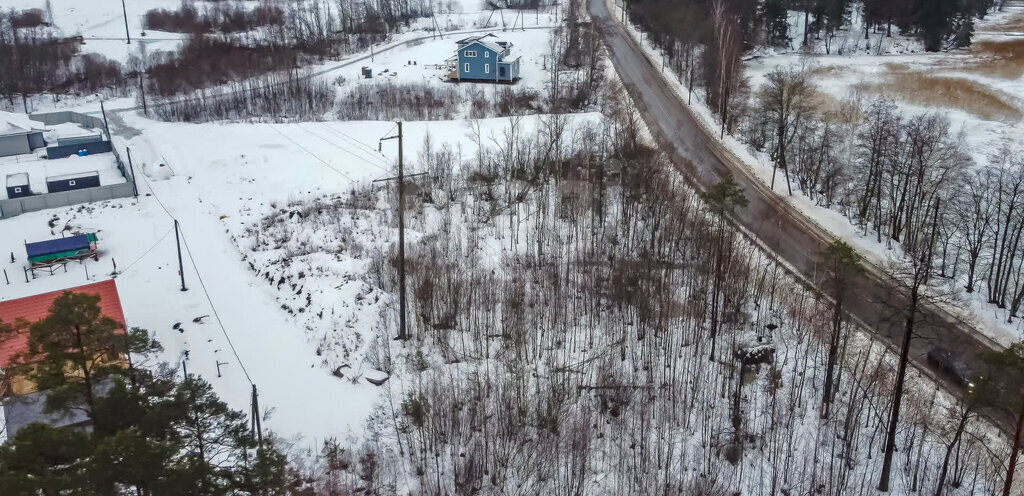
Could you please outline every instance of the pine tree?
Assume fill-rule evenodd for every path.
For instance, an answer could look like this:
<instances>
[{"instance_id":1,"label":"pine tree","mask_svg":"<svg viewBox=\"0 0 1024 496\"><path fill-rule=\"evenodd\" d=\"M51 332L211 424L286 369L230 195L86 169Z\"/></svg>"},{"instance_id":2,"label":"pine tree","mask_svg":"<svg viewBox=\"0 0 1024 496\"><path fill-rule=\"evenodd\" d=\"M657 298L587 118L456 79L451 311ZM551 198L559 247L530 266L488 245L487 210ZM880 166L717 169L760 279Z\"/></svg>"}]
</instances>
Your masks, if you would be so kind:
<instances>
[{"instance_id":1,"label":"pine tree","mask_svg":"<svg viewBox=\"0 0 1024 496\"><path fill-rule=\"evenodd\" d=\"M87 434L77 430L57 428L35 423L18 431L16 435L0 446L0 487L5 496L66 494L85 495L99 494L92 489L86 467L81 463L92 451L92 443Z\"/></svg>"},{"instance_id":2,"label":"pine tree","mask_svg":"<svg viewBox=\"0 0 1024 496\"><path fill-rule=\"evenodd\" d=\"M99 306L100 296L90 294L66 292L54 300L48 316L29 327L28 351L14 357L11 367L16 373L21 373L34 382L39 390L47 392L46 409L51 412L66 412L73 408L82 408L90 420L94 420L95 398L114 377L127 377L130 371L125 359L125 353L140 355L158 351L162 347L143 330L133 329L125 334L123 324L103 315Z\"/></svg>"},{"instance_id":3,"label":"pine tree","mask_svg":"<svg viewBox=\"0 0 1024 496\"><path fill-rule=\"evenodd\" d=\"M281 494L295 478L288 470L287 459L269 440L260 445L249 430L245 415L228 407L201 378L191 377L176 383L171 370L164 366L156 371L129 368L119 359L125 351L142 356L161 348L143 329L122 333L120 324L101 315L98 296L66 293L55 300L49 316L31 325L20 321L14 325L0 323L0 340L15 328L29 327L29 351L17 357L17 371L30 377L47 396L46 406L53 412L84 408L93 424L91 432L31 423L0 448L0 495L48 494L107 495L129 492L140 496L196 494L207 495L250 494Z\"/></svg>"}]
</instances>

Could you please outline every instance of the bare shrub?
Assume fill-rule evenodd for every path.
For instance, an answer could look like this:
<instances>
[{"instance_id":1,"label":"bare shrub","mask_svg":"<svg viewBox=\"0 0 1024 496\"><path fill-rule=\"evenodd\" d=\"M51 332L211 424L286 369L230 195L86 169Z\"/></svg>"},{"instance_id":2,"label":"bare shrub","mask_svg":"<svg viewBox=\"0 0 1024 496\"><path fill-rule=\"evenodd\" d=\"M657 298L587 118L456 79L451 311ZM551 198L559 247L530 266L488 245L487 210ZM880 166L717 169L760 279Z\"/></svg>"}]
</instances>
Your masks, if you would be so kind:
<instances>
[{"instance_id":1,"label":"bare shrub","mask_svg":"<svg viewBox=\"0 0 1024 496\"><path fill-rule=\"evenodd\" d=\"M202 122L217 120L266 120L279 121L291 119L320 120L332 109L337 89L324 80L317 78L295 77L288 74L275 73L270 75L236 82L221 88L209 90L197 90L186 96L156 102L152 106L157 117L167 121Z\"/></svg>"},{"instance_id":2,"label":"bare shrub","mask_svg":"<svg viewBox=\"0 0 1024 496\"><path fill-rule=\"evenodd\" d=\"M359 85L347 92L340 100L337 117L342 120L392 120L396 119L417 120L449 120L454 118L461 101L461 96L455 87L436 88L421 84L386 84Z\"/></svg>"},{"instance_id":3,"label":"bare shrub","mask_svg":"<svg viewBox=\"0 0 1024 496\"><path fill-rule=\"evenodd\" d=\"M16 29L27 28L33 28L46 25L44 12L40 9L28 9L12 15L10 20L12 27Z\"/></svg>"}]
</instances>

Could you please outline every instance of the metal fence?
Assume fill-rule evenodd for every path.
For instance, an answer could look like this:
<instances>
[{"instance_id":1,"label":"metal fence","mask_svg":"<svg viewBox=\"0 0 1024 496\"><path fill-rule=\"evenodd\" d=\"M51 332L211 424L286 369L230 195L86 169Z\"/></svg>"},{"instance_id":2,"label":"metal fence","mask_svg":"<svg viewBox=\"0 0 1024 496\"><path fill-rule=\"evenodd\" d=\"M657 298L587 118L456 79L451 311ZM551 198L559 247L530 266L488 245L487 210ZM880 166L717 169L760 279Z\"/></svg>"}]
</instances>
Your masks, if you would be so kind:
<instances>
[{"instance_id":1,"label":"metal fence","mask_svg":"<svg viewBox=\"0 0 1024 496\"><path fill-rule=\"evenodd\" d=\"M95 142L76 144L70 144L46 147L47 159L56 159L63 158L78 154L82 150L86 150L89 155L108 152L112 151L112 146L110 141L93 141Z\"/></svg>"},{"instance_id":2,"label":"metal fence","mask_svg":"<svg viewBox=\"0 0 1024 496\"><path fill-rule=\"evenodd\" d=\"M102 119L97 117L70 111L59 111L57 112L41 113L31 114L31 119L37 121L41 122L48 126L58 125L71 122L76 123L85 127L99 129L105 131L106 128Z\"/></svg>"},{"instance_id":3,"label":"metal fence","mask_svg":"<svg viewBox=\"0 0 1024 496\"><path fill-rule=\"evenodd\" d=\"M130 197L136 194L131 168L122 159L116 147L111 147L118 169L127 182L78 190L35 195L14 199L0 200L0 220L25 213L52 208L57 208L85 203ZM106 130L103 120L97 117L69 111L33 114L30 117L49 126L72 122L88 127Z\"/></svg>"},{"instance_id":4,"label":"metal fence","mask_svg":"<svg viewBox=\"0 0 1024 496\"><path fill-rule=\"evenodd\" d=\"M132 184L128 182L85 189L36 195L6 200L0 200L0 218L9 218L23 213L53 208L57 208L84 203L123 198L133 196L134 192Z\"/></svg>"}]
</instances>

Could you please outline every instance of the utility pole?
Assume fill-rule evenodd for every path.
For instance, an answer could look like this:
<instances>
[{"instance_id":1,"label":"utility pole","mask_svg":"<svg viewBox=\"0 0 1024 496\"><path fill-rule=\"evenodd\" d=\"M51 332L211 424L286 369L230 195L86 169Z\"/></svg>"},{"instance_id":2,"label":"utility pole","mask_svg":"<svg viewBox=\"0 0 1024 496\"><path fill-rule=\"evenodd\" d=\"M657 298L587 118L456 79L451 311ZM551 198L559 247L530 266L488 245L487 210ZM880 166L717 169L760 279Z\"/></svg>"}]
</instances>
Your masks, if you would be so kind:
<instances>
[{"instance_id":1,"label":"utility pole","mask_svg":"<svg viewBox=\"0 0 1024 496\"><path fill-rule=\"evenodd\" d=\"M397 123L398 135L381 138L380 142L392 139L398 139L398 205L399 237L398 246L399 268L399 333L396 340L405 340L409 338L406 325L406 285L405 252L404 242L405 238L405 223L404 219L405 213L404 181L405 177L403 157L403 134L402 121ZM383 179L389 180L394 178Z\"/></svg>"},{"instance_id":2,"label":"utility pole","mask_svg":"<svg viewBox=\"0 0 1024 496\"><path fill-rule=\"evenodd\" d=\"M104 101L101 98L100 102L101 108L101 113L103 120L104 129L107 135L107 139L110 140L112 137L109 129L109 125L105 111Z\"/></svg>"},{"instance_id":3,"label":"utility pole","mask_svg":"<svg viewBox=\"0 0 1024 496\"><path fill-rule=\"evenodd\" d=\"M147 105L145 92L143 75L143 71L139 71L138 75L139 77L139 86L141 98L141 102L144 110L144 115L148 116L148 109Z\"/></svg>"},{"instance_id":4,"label":"utility pole","mask_svg":"<svg viewBox=\"0 0 1024 496\"><path fill-rule=\"evenodd\" d=\"M179 223L175 218L174 224L176 239L178 260L179 262L179 273L181 280L181 292L188 291L185 283L183 268L183 264L179 231Z\"/></svg>"},{"instance_id":5,"label":"utility pole","mask_svg":"<svg viewBox=\"0 0 1024 496\"><path fill-rule=\"evenodd\" d=\"M126 9L125 4L125 0L122 0L122 7L123 11L126 34L127 44L131 43L129 27L128 25Z\"/></svg>"},{"instance_id":6,"label":"utility pole","mask_svg":"<svg viewBox=\"0 0 1024 496\"><path fill-rule=\"evenodd\" d=\"M263 440L260 415L259 411L258 396L257 388L255 384L252 384L252 394L251 398L252 418L251 429L257 436L259 446L262 447Z\"/></svg>"},{"instance_id":7,"label":"utility pole","mask_svg":"<svg viewBox=\"0 0 1024 496\"><path fill-rule=\"evenodd\" d=\"M135 198L139 197L138 196L138 192L134 169L132 160L130 152L130 148L126 148L127 156L129 164L129 171L132 177L133 193Z\"/></svg>"}]
</instances>

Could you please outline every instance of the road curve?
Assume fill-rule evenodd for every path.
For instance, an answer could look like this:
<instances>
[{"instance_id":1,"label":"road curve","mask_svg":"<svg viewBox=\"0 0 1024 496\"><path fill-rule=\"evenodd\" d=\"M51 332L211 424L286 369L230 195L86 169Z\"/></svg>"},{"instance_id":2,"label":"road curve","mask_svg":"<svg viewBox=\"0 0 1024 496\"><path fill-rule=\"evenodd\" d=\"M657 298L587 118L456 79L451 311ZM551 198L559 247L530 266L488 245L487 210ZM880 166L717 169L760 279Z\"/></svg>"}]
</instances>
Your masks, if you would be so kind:
<instances>
[{"instance_id":1,"label":"road curve","mask_svg":"<svg viewBox=\"0 0 1024 496\"><path fill-rule=\"evenodd\" d=\"M736 213L735 220L755 241L806 281L814 281L817 256L834 238L771 190L699 123L696 117L664 79L660 70L652 65L636 42L610 13L605 0L589 0L589 10L602 35L618 74L662 150L669 154L676 166L698 189L703 190L719 181L729 172L744 189L750 205ZM911 356L917 366L942 382L952 392L958 395L963 391L938 370L931 370L925 354L937 345L953 351L973 370L982 370L979 358L980 352L998 348L998 344L944 310L937 308L924 308L912 342ZM906 295L893 278L876 266L867 263L867 272L851 281L853 291L845 305L850 315L898 350L905 323Z\"/></svg>"}]
</instances>

